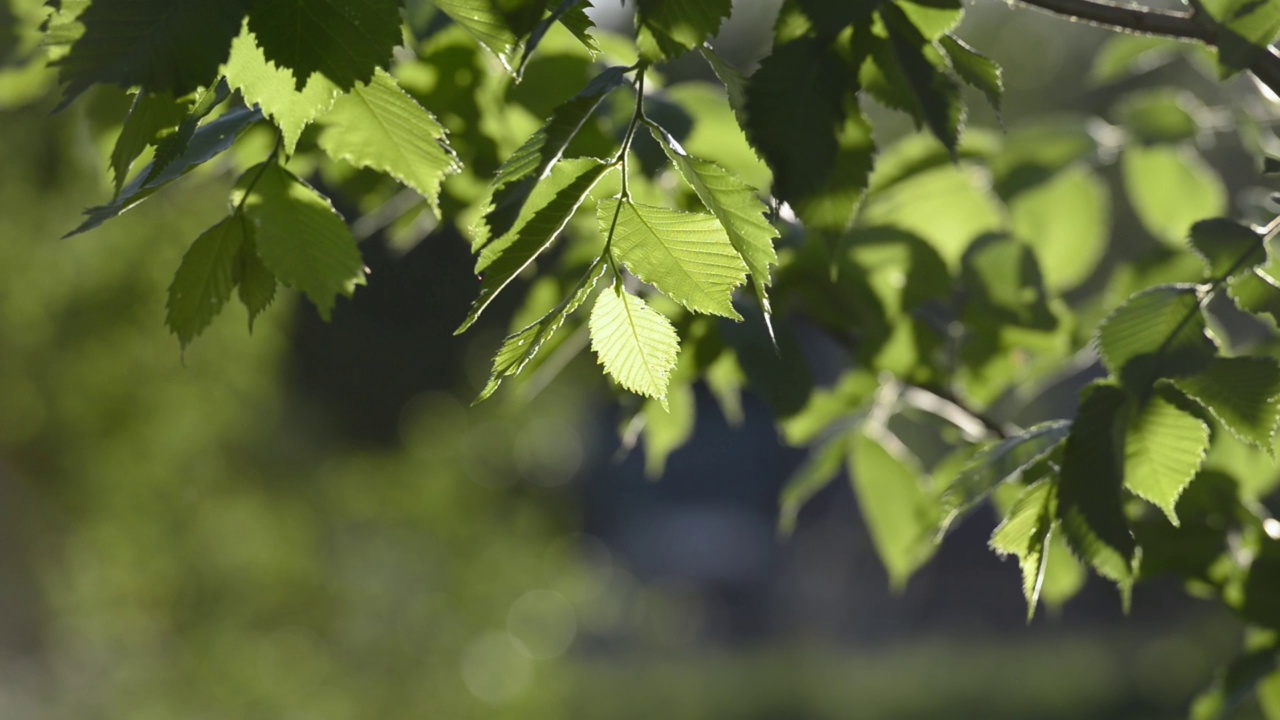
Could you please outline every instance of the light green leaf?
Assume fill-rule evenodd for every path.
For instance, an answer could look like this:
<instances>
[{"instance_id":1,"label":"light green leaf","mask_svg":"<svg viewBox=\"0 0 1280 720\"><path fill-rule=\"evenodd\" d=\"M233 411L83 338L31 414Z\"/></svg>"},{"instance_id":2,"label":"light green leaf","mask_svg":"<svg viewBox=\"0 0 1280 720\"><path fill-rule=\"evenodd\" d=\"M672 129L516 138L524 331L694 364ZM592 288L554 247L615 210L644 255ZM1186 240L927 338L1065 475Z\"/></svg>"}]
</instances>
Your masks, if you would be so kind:
<instances>
[{"instance_id":1,"label":"light green leaf","mask_svg":"<svg viewBox=\"0 0 1280 720\"><path fill-rule=\"evenodd\" d=\"M1089 278L1106 252L1110 224L1109 193L1101 179L1086 164L1077 164L1053 175L1047 180L1019 193L1009 201L1009 210L1012 232L1034 249L1048 288L1059 292L1072 289Z\"/></svg>"},{"instance_id":2,"label":"light green leaf","mask_svg":"<svg viewBox=\"0 0 1280 720\"><path fill-rule=\"evenodd\" d=\"M852 437L849 452L849 473L860 510L878 554L888 573L891 587L901 591L912 574L931 558L936 548L932 540L938 522L938 508L921 486L918 472L895 457L878 442L863 432Z\"/></svg>"},{"instance_id":3,"label":"light green leaf","mask_svg":"<svg viewBox=\"0 0 1280 720\"><path fill-rule=\"evenodd\" d=\"M344 160L358 167L370 168L388 174L425 197L438 217L440 186L446 176L459 170L460 164L445 140L446 131L434 117L403 91L392 77L384 71L377 70L370 84L356 86L348 93L338 97L330 111L320 119L323 129L316 142L333 159Z\"/></svg>"},{"instance_id":4,"label":"light green leaf","mask_svg":"<svg viewBox=\"0 0 1280 720\"><path fill-rule=\"evenodd\" d=\"M1202 372L1172 381L1177 388L1208 410L1239 439L1271 452L1277 427L1280 422L1280 366L1275 359L1266 357L1240 357L1236 358L1213 358Z\"/></svg>"},{"instance_id":5,"label":"light green leaf","mask_svg":"<svg viewBox=\"0 0 1280 720\"><path fill-rule=\"evenodd\" d=\"M640 411L645 419L641 433L644 447L645 475L651 479L661 479L668 458L672 452L686 444L692 436L696 422L696 403L693 388L688 382L677 381L669 385L665 404L653 399L646 400Z\"/></svg>"},{"instance_id":6,"label":"light green leaf","mask_svg":"<svg viewBox=\"0 0 1280 720\"><path fill-rule=\"evenodd\" d=\"M870 401L879 385L875 375L864 368L852 368L845 371L831 388L815 388L802 407L786 417L778 418L777 423L785 442L792 447L801 447L811 444L836 423L851 416L856 410Z\"/></svg>"},{"instance_id":7,"label":"light green leaf","mask_svg":"<svg viewBox=\"0 0 1280 720\"><path fill-rule=\"evenodd\" d=\"M477 250L489 241L492 236L507 233L520 215L534 188L560 159L570 143L604 98L626 82L625 68L613 67L596 76L578 95L556 108L543 127L531 136L502 164L491 183L485 211L479 224L471 229L474 235L473 250Z\"/></svg>"},{"instance_id":8,"label":"light green leaf","mask_svg":"<svg viewBox=\"0 0 1280 720\"><path fill-rule=\"evenodd\" d=\"M1074 553L1103 576L1117 583L1127 606L1139 556L1122 507L1121 489L1124 481L1123 414L1127 400L1124 391L1113 385L1095 383L1085 389L1079 411L1066 442L1060 477L1058 516L1067 541Z\"/></svg>"},{"instance_id":9,"label":"light green leaf","mask_svg":"<svg viewBox=\"0 0 1280 720\"><path fill-rule=\"evenodd\" d=\"M1051 537L1057 507L1056 486L1052 480L1045 478L1036 482L1025 489L1000 525L995 529L989 544L992 550L1002 557L1012 555L1018 558L1023 580L1024 596L1027 602L1027 622L1032 620L1038 602L1050 555L1047 551L1047 545Z\"/></svg>"},{"instance_id":10,"label":"light green leaf","mask_svg":"<svg viewBox=\"0 0 1280 720\"><path fill-rule=\"evenodd\" d=\"M465 331L504 288L556 239L593 188L612 167L596 160L583 158L562 161L553 167L549 176L536 187L508 232L484 248L477 261L476 272L484 274L479 294L458 332Z\"/></svg>"},{"instance_id":11,"label":"light green leaf","mask_svg":"<svg viewBox=\"0 0 1280 720\"><path fill-rule=\"evenodd\" d=\"M640 395L653 398L666 406L666 396L671 374L676 365L679 348L679 339L675 329L667 318L650 307L640 298L625 292L619 284L599 294L588 323L592 348L607 373L624 388Z\"/></svg>"},{"instance_id":12,"label":"light green leaf","mask_svg":"<svg viewBox=\"0 0 1280 720\"><path fill-rule=\"evenodd\" d=\"M778 262L773 242L780 235L765 217L767 210L754 189L742 182L736 175L713 163L689 156L672 136L659 128L652 126L654 136L682 176L723 227L731 244L748 268L767 323L771 312L766 289L770 282L770 268Z\"/></svg>"},{"instance_id":13,"label":"light green leaf","mask_svg":"<svg viewBox=\"0 0 1280 720\"><path fill-rule=\"evenodd\" d=\"M474 402L479 403L491 396L505 378L519 374L531 360L535 358L543 346L558 330L572 313L585 302L596 285L604 270L603 264L598 261L591 265L568 297L541 318L506 337L494 358L489 380Z\"/></svg>"},{"instance_id":14,"label":"light green leaf","mask_svg":"<svg viewBox=\"0 0 1280 720\"><path fill-rule=\"evenodd\" d=\"M176 335L184 348L204 330L227 302L239 278L238 258L245 240L245 226L240 215L231 215L207 230L196 239L185 254L168 290L166 325Z\"/></svg>"},{"instance_id":15,"label":"light green leaf","mask_svg":"<svg viewBox=\"0 0 1280 720\"><path fill-rule=\"evenodd\" d=\"M1174 526L1180 525L1175 510L1178 499L1200 469L1209 443L1209 428L1201 420L1182 410L1158 394L1139 406L1131 403L1125 442L1124 483L1129 490L1162 510Z\"/></svg>"},{"instance_id":16,"label":"light green leaf","mask_svg":"<svg viewBox=\"0 0 1280 720\"><path fill-rule=\"evenodd\" d=\"M516 70L517 80L522 76L535 50L545 35L555 23L559 22L584 45L593 58L600 50L598 45L589 32L595 28L595 24L582 7L584 0L561 0L556 7L552 10L533 28L524 44L519 64Z\"/></svg>"},{"instance_id":17,"label":"light green leaf","mask_svg":"<svg viewBox=\"0 0 1280 720\"><path fill-rule=\"evenodd\" d=\"M249 105L256 105L280 130L286 153L292 155L302 132L309 124L332 107L339 93L337 86L319 74L312 74L301 91L297 90L293 78L287 69L279 68L267 60L253 35L246 29L232 42L229 59L223 69L227 82L231 88L238 90Z\"/></svg>"},{"instance_id":18,"label":"light green leaf","mask_svg":"<svg viewBox=\"0 0 1280 720\"><path fill-rule=\"evenodd\" d=\"M435 0L435 5L456 23L465 29L496 56L504 68L514 74L516 61L522 50L519 40L509 27L507 22L496 9L493 0Z\"/></svg>"},{"instance_id":19,"label":"light green leaf","mask_svg":"<svg viewBox=\"0 0 1280 720\"><path fill-rule=\"evenodd\" d=\"M359 83L371 83L376 69L388 67L392 58L392 51L401 41L400 0L274 0L270 2L253 2L249 15L248 29L255 35L267 59L277 66L292 71L297 89L303 89L313 73L319 72L343 90L349 90Z\"/></svg>"},{"instance_id":20,"label":"light green leaf","mask_svg":"<svg viewBox=\"0 0 1280 720\"><path fill-rule=\"evenodd\" d=\"M165 133L176 129L187 115L186 104L166 93L147 93L139 92L135 96L129 113L124 122L111 154L110 163L115 183L116 197L120 194L132 164L147 146L156 144Z\"/></svg>"},{"instance_id":21,"label":"light green leaf","mask_svg":"<svg viewBox=\"0 0 1280 720\"><path fill-rule=\"evenodd\" d=\"M1098 85L1113 83L1129 76L1156 68L1176 57L1179 50L1179 43L1165 38L1132 34L1119 34L1107 39L1095 55L1089 78Z\"/></svg>"},{"instance_id":22,"label":"light green leaf","mask_svg":"<svg viewBox=\"0 0 1280 720\"><path fill-rule=\"evenodd\" d=\"M716 35L722 22L729 16L732 9L732 0L700 0L696 3L685 0L637 0L637 10L636 14L637 34L636 44L644 61L657 62L673 58L699 46Z\"/></svg>"},{"instance_id":23,"label":"light green leaf","mask_svg":"<svg viewBox=\"0 0 1280 720\"><path fill-rule=\"evenodd\" d=\"M946 53L958 77L967 84L983 93L994 110L1000 111L1003 91L1002 74L1000 66L954 36L947 34L939 38L938 42Z\"/></svg>"},{"instance_id":24,"label":"light green leaf","mask_svg":"<svg viewBox=\"0 0 1280 720\"><path fill-rule=\"evenodd\" d=\"M1204 260L1206 267L1206 277L1215 280L1221 280L1251 268L1267 260L1267 255L1264 238L1251 228L1226 218L1216 218L1198 221L1190 228L1190 246Z\"/></svg>"},{"instance_id":25,"label":"light green leaf","mask_svg":"<svg viewBox=\"0 0 1280 720\"><path fill-rule=\"evenodd\" d=\"M147 93L161 92L179 97L214 82L220 65L226 60L231 39L238 33L250 0L95 0L78 18L85 30L60 63L60 79L66 86L64 105L94 83L110 83L126 88L138 86Z\"/></svg>"},{"instance_id":26,"label":"light green leaf","mask_svg":"<svg viewBox=\"0 0 1280 720\"><path fill-rule=\"evenodd\" d=\"M1224 76L1248 68L1253 61L1267 52L1268 46L1280 39L1280 4L1269 0L1202 0L1202 5L1210 17L1211 21L1223 24L1217 42L1218 55Z\"/></svg>"},{"instance_id":27,"label":"light green leaf","mask_svg":"<svg viewBox=\"0 0 1280 720\"><path fill-rule=\"evenodd\" d=\"M929 41L935 41L956 28L964 17L964 8L960 0L898 0L896 4L922 35Z\"/></svg>"},{"instance_id":28,"label":"light green leaf","mask_svg":"<svg viewBox=\"0 0 1280 720\"><path fill-rule=\"evenodd\" d=\"M1194 140L1200 130L1196 115L1204 112L1203 106L1189 93L1167 88L1157 88L1134 93L1126 96L1117 104L1116 111L1119 121L1132 138L1148 144L1177 142Z\"/></svg>"},{"instance_id":29,"label":"light green leaf","mask_svg":"<svg viewBox=\"0 0 1280 720\"><path fill-rule=\"evenodd\" d=\"M266 268L258 254L256 245L251 232L252 228L242 216L245 226L246 238L240 249L238 298L248 313L248 326L251 333L257 317L268 308L275 298L277 283L276 276Z\"/></svg>"},{"instance_id":30,"label":"light green leaf","mask_svg":"<svg viewBox=\"0 0 1280 720\"><path fill-rule=\"evenodd\" d=\"M266 267L283 283L303 292L312 302L323 319L328 320L338 294L351 297L356 286L365 284L365 268L359 251L349 229L328 200L279 165L271 161L247 170L233 198L233 203L243 201L246 215L253 224L253 234L258 256Z\"/></svg>"},{"instance_id":31,"label":"light green leaf","mask_svg":"<svg viewBox=\"0 0 1280 720\"><path fill-rule=\"evenodd\" d=\"M849 452L850 442L847 432L833 436L812 450L806 460L784 483L779 500L778 532L785 537L794 533L800 510L815 496L837 478L844 465Z\"/></svg>"},{"instance_id":32,"label":"light green leaf","mask_svg":"<svg viewBox=\"0 0 1280 720\"><path fill-rule=\"evenodd\" d=\"M1047 557L1044 562L1046 566L1040 589L1040 601L1051 610L1057 610L1080 591L1085 585L1088 579L1088 572L1072 554L1064 539L1059 525L1059 532L1052 532L1046 548Z\"/></svg>"},{"instance_id":33,"label":"light green leaf","mask_svg":"<svg viewBox=\"0 0 1280 720\"><path fill-rule=\"evenodd\" d=\"M1070 432L1071 422L1058 420L1038 424L1012 437L988 445L972 458L943 492L939 500L942 515L938 535L939 541L956 520L987 497L994 488L1007 480L1015 478L1056 451L1065 440Z\"/></svg>"},{"instance_id":34,"label":"light green leaf","mask_svg":"<svg viewBox=\"0 0 1280 720\"><path fill-rule=\"evenodd\" d=\"M732 290L745 282L747 268L729 240L724 228L714 216L700 213L689 213L611 199L599 203L597 213L601 233L610 238L610 251L632 274L655 287L690 310L741 320L740 316L732 306Z\"/></svg>"},{"instance_id":35,"label":"light green leaf","mask_svg":"<svg viewBox=\"0 0 1280 720\"><path fill-rule=\"evenodd\" d=\"M1164 145L1146 146L1131 144L1122 152L1121 167L1125 190L1133 209L1146 230L1159 240L1172 247L1181 248L1193 223L1204 218L1221 215L1226 209L1227 196L1222 181L1201 156L1189 147Z\"/></svg>"},{"instance_id":36,"label":"light green leaf","mask_svg":"<svg viewBox=\"0 0 1280 720\"><path fill-rule=\"evenodd\" d=\"M1142 393L1160 377L1175 377L1200 371L1216 354L1217 347L1207 334L1199 290L1192 285L1161 285L1134 295L1102 322L1097 335L1097 345L1104 364L1111 373L1137 392Z\"/></svg>"},{"instance_id":37,"label":"light green leaf","mask_svg":"<svg viewBox=\"0 0 1280 720\"><path fill-rule=\"evenodd\" d=\"M238 110L230 112L196 130L180 152L161 167L154 162L139 172L112 203L84 211L87 218L79 226L64 237L70 237L90 230L138 205L164 186L229 148L244 130L262 118L258 111Z\"/></svg>"}]
</instances>

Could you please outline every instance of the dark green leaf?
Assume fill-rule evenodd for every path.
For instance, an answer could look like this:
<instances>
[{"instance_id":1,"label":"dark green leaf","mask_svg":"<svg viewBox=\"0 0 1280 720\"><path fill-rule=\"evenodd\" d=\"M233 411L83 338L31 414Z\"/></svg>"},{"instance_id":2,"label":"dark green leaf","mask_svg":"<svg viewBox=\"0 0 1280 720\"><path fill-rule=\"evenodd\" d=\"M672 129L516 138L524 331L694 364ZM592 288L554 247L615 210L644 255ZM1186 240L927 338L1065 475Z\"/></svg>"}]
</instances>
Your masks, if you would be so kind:
<instances>
[{"instance_id":1,"label":"dark green leaf","mask_svg":"<svg viewBox=\"0 0 1280 720\"><path fill-rule=\"evenodd\" d=\"M166 324L177 337L184 348L207 327L229 299L239 277L238 259L245 241L245 225L241 216L233 215L224 219L200 235L186 252L168 290Z\"/></svg>"},{"instance_id":2,"label":"dark green leaf","mask_svg":"<svg viewBox=\"0 0 1280 720\"><path fill-rule=\"evenodd\" d=\"M1126 96L1117 105L1118 120L1133 138L1143 143L1172 143L1194 140L1199 131L1199 125L1193 111L1203 112L1203 108L1196 108L1197 101L1190 94L1170 89L1152 89Z\"/></svg>"},{"instance_id":3,"label":"dark green leaf","mask_svg":"<svg viewBox=\"0 0 1280 720\"><path fill-rule=\"evenodd\" d=\"M1225 218L1217 218L1196 222L1190 229L1190 246L1204 260L1206 267L1206 277L1215 280L1221 280L1266 261L1267 255L1263 237L1249 227Z\"/></svg>"},{"instance_id":4,"label":"dark green leaf","mask_svg":"<svg viewBox=\"0 0 1280 720\"><path fill-rule=\"evenodd\" d=\"M967 84L983 93L993 108L998 112L1001 107L1003 88L1001 68L996 63L953 36L944 34L939 40L939 44L944 49L957 76Z\"/></svg>"},{"instance_id":5,"label":"dark green leaf","mask_svg":"<svg viewBox=\"0 0 1280 720\"><path fill-rule=\"evenodd\" d=\"M939 539L959 517L985 499L996 486L1007 480L1015 478L1053 453L1068 436L1071 426L1070 421L1052 421L1036 425L1012 437L989 445L975 455L942 494L939 501L943 517L938 535Z\"/></svg>"},{"instance_id":6,"label":"dark green leaf","mask_svg":"<svg viewBox=\"0 0 1280 720\"><path fill-rule=\"evenodd\" d=\"M1177 388L1207 409L1235 435L1242 440L1270 452L1280 418L1280 365L1273 358L1260 357L1214 358L1202 372L1173 380Z\"/></svg>"},{"instance_id":7,"label":"dark green leaf","mask_svg":"<svg viewBox=\"0 0 1280 720\"><path fill-rule=\"evenodd\" d=\"M1270 325L1274 329L1280 329L1280 282L1272 271L1280 269L1273 267L1274 262L1264 267L1255 268L1249 272L1233 276L1228 282L1228 295L1240 310L1251 314Z\"/></svg>"},{"instance_id":8,"label":"dark green leaf","mask_svg":"<svg viewBox=\"0 0 1280 720\"><path fill-rule=\"evenodd\" d=\"M257 252L257 248L252 236L252 228L242 216L242 220L245 224L246 240L240 247L238 297L248 313L248 325L251 332L256 318L269 307L275 298L277 283L276 277L263 263Z\"/></svg>"},{"instance_id":9,"label":"dark green leaf","mask_svg":"<svg viewBox=\"0 0 1280 720\"><path fill-rule=\"evenodd\" d=\"M149 93L166 93L178 97L215 82L221 64L226 61L232 39L239 33L250 0L96 0L78 17L86 30L60 64L60 79L66 87L64 105L94 83L108 83L127 88L136 86Z\"/></svg>"},{"instance_id":10,"label":"dark green leaf","mask_svg":"<svg viewBox=\"0 0 1280 720\"><path fill-rule=\"evenodd\" d=\"M279 165L270 162L247 170L232 200L243 201L244 211L253 225L252 232L258 256L266 267L283 283L303 292L313 303L322 318L328 319L338 295L350 297L356 286L365 284L365 267L351 232L329 201Z\"/></svg>"},{"instance_id":11,"label":"dark green leaf","mask_svg":"<svg viewBox=\"0 0 1280 720\"><path fill-rule=\"evenodd\" d=\"M807 228L837 233L848 229L854 218L867 185L875 154L872 130L855 103L851 103L844 124L837 133L837 152L827 184L823 191L795 202L794 209Z\"/></svg>"},{"instance_id":12,"label":"dark green leaf","mask_svg":"<svg viewBox=\"0 0 1280 720\"><path fill-rule=\"evenodd\" d=\"M493 53L508 72L516 73L516 59L521 53L520 38L524 33L518 28L513 28L508 20L499 9L499 3L494 0L435 0L435 5L453 21L468 31L472 36Z\"/></svg>"},{"instance_id":13,"label":"dark green leaf","mask_svg":"<svg viewBox=\"0 0 1280 720\"><path fill-rule=\"evenodd\" d=\"M1220 24L1217 41L1218 56L1224 76L1247 68L1254 60L1268 52L1268 46L1280 39L1280 4L1271 0L1201 0L1201 4L1213 20Z\"/></svg>"},{"instance_id":14,"label":"dark green leaf","mask_svg":"<svg viewBox=\"0 0 1280 720\"><path fill-rule=\"evenodd\" d=\"M476 272L484 274L479 294L458 332L462 332L472 324L492 301L511 281L555 240L593 188L612 166L590 159L573 159L557 163L530 196L510 230L483 249L477 261Z\"/></svg>"},{"instance_id":15,"label":"dark green leaf","mask_svg":"<svg viewBox=\"0 0 1280 720\"><path fill-rule=\"evenodd\" d=\"M1207 334L1200 293L1194 285L1162 285L1133 296L1103 321L1097 335L1097 345L1105 367L1128 387L1142 395L1158 378L1188 375L1202 370L1216 354L1216 346Z\"/></svg>"},{"instance_id":16,"label":"dark green leaf","mask_svg":"<svg viewBox=\"0 0 1280 720\"><path fill-rule=\"evenodd\" d=\"M293 73L296 88L302 90L313 73L319 72L343 90L349 90L358 83L368 83L373 79L375 70L389 66L394 48L401 40L400 0L250 0L249 26L268 60Z\"/></svg>"},{"instance_id":17,"label":"dark green leaf","mask_svg":"<svg viewBox=\"0 0 1280 720\"><path fill-rule=\"evenodd\" d=\"M888 5L881 10L889 35L889 40L920 111L917 122L921 121L951 152L955 153L963 120L963 107L958 86L948 73L945 63L937 51L903 13L894 5Z\"/></svg>"},{"instance_id":18,"label":"dark green leaf","mask_svg":"<svg viewBox=\"0 0 1280 720\"><path fill-rule=\"evenodd\" d=\"M728 17L732 9L732 0L700 0L693 2L686 0L637 0L637 45L642 59L651 62L658 62L673 58L698 47L716 35L724 19Z\"/></svg>"},{"instance_id":19,"label":"dark green leaf","mask_svg":"<svg viewBox=\"0 0 1280 720\"><path fill-rule=\"evenodd\" d=\"M519 64L516 70L517 79L522 76L535 50L548 30L557 22L562 23L574 36L578 38L593 56L599 52L599 47L588 32L596 26L587 15L582 7L584 0L561 0L551 12L534 27L524 45Z\"/></svg>"},{"instance_id":20,"label":"dark green leaf","mask_svg":"<svg viewBox=\"0 0 1280 720\"><path fill-rule=\"evenodd\" d=\"M133 163L146 147L157 144L164 133L175 130L187 115L187 105L166 93L148 93L138 92L121 129L112 152L110 160L117 196L122 191L129 170Z\"/></svg>"},{"instance_id":21,"label":"dark green leaf","mask_svg":"<svg viewBox=\"0 0 1280 720\"><path fill-rule=\"evenodd\" d=\"M1009 236L997 235L984 238L970 248L963 259L961 279L965 294L964 316L971 326L984 325L1008 325L1051 331L1058 323L1049 306L1039 266L1034 255L1026 245Z\"/></svg>"},{"instance_id":22,"label":"dark green leaf","mask_svg":"<svg viewBox=\"0 0 1280 720\"><path fill-rule=\"evenodd\" d=\"M121 192L111 204L92 208L86 211L87 218L79 227L68 233L68 237L88 231L134 207L162 187L229 148L243 131L262 118L258 111L236 110L207 124L194 133L182 152L173 158L160 169L154 163L140 172Z\"/></svg>"},{"instance_id":23,"label":"dark green leaf","mask_svg":"<svg viewBox=\"0 0 1280 720\"><path fill-rule=\"evenodd\" d=\"M1124 420L1126 393L1114 385L1094 384L1085 389L1079 411L1066 442L1060 477L1058 515L1067 541L1074 553L1099 573L1119 584L1126 603L1136 570L1138 555L1123 509L1121 491L1124 480Z\"/></svg>"},{"instance_id":24,"label":"dark green leaf","mask_svg":"<svg viewBox=\"0 0 1280 720\"><path fill-rule=\"evenodd\" d=\"M1208 689L1193 701L1190 716L1191 720L1225 720L1252 696L1262 682L1280 668L1280 637L1272 633L1255 633L1257 639L1248 646L1222 670Z\"/></svg>"}]
</instances>

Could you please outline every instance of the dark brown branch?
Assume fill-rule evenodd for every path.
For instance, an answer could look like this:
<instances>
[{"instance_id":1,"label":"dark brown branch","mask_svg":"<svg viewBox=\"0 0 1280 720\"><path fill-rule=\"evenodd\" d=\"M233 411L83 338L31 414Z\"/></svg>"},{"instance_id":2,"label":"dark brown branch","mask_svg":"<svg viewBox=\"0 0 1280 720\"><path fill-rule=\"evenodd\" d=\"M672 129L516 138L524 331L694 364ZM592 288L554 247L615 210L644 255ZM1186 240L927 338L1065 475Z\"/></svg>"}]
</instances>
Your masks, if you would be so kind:
<instances>
[{"instance_id":1,"label":"dark brown branch","mask_svg":"<svg viewBox=\"0 0 1280 720\"><path fill-rule=\"evenodd\" d=\"M1113 30L1159 36L1186 42L1194 42L1219 47L1223 34L1228 32L1202 10L1198 2L1193 1L1189 13L1095 0L1018 0L1022 3L1052 13L1069 17ZM1257 57L1248 68L1256 78L1280 97L1280 55L1272 48L1260 49Z\"/></svg>"}]
</instances>

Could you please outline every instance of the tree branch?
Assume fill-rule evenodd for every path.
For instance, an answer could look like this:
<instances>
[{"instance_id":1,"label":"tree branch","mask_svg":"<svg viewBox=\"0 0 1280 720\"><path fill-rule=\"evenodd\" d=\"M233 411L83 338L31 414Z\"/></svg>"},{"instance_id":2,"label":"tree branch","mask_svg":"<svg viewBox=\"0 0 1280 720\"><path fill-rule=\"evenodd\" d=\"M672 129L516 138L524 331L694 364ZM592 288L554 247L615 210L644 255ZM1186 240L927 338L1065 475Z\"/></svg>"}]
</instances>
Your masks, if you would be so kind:
<instances>
[{"instance_id":1,"label":"tree branch","mask_svg":"<svg viewBox=\"0 0 1280 720\"><path fill-rule=\"evenodd\" d=\"M1202 9L1198 0L1191 1L1192 11L1184 12L1113 3L1106 0L1018 0L1024 4L1055 14L1087 22L1113 30L1159 36L1186 42L1194 42L1216 47L1220 46L1223 34L1230 32L1222 27ZM1274 48L1269 48L1260 49L1257 56L1248 68L1252 74L1280 97L1280 56Z\"/></svg>"}]
</instances>

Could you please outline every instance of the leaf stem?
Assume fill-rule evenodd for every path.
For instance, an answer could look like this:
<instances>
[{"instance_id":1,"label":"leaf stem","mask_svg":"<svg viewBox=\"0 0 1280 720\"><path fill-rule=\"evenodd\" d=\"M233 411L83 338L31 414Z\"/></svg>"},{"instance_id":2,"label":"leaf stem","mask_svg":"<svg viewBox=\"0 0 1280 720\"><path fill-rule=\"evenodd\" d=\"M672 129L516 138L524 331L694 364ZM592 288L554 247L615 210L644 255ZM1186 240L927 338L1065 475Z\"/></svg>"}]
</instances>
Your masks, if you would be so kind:
<instances>
[{"instance_id":1,"label":"leaf stem","mask_svg":"<svg viewBox=\"0 0 1280 720\"><path fill-rule=\"evenodd\" d=\"M278 160L280 152L283 147L283 135L278 130L276 133L276 142L271 152L265 160L257 166L258 170L254 177L244 189L244 193L240 199L234 211L235 214L241 214L248 199L252 191L265 172L268 166L272 163Z\"/></svg>"}]
</instances>

